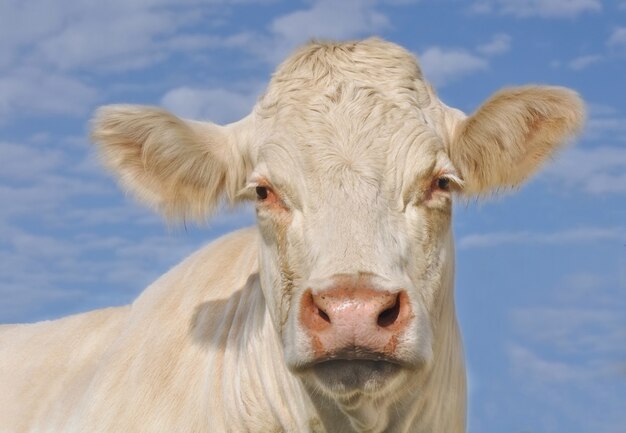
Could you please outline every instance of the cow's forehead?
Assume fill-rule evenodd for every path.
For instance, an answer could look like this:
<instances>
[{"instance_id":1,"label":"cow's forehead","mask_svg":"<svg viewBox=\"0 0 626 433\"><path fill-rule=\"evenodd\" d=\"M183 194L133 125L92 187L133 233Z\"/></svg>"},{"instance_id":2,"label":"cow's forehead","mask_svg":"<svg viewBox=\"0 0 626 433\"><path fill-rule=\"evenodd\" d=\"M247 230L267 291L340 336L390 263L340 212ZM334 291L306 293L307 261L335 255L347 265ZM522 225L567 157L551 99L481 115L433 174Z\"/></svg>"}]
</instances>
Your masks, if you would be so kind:
<instances>
[{"instance_id":1,"label":"cow's forehead","mask_svg":"<svg viewBox=\"0 0 626 433\"><path fill-rule=\"evenodd\" d=\"M283 172L292 183L295 177L306 177L308 186L314 185L311 180L347 182L351 180L381 185L387 181L398 180L397 171L404 171L408 154L420 153L419 161L415 161L416 166L430 167L441 145L436 136L437 115L441 105L430 87L423 78L414 56L399 46L375 39L350 43L313 43L297 52L279 67L257 107L257 113L267 125L268 134L260 144L259 155L277 177ZM299 176L288 175L284 170L297 172Z\"/></svg>"},{"instance_id":2,"label":"cow's forehead","mask_svg":"<svg viewBox=\"0 0 626 433\"><path fill-rule=\"evenodd\" d=\"M345 98L344 92L347 87L360 88L372 95L378 95L380 100L387 100L397 105L408 104L415 108L426 108L436 102L432 90L425 80L414 56L403 48L397 45L373 38L364 41L337 43L311 43L297 51L278 67L261 102L259 110L264 117L275 118L284 107L301 106L309 107L320 102L316 97L324 96L330 102Z\"/></svg>"},{"instance_id":3,"label":"cow's forehead","mask_svg":"<svg viewBox=\"0 0 626 433\"><path fill-rule=\"evenodd\" d=\"M344 80L367 87L377 87L394 92L400 87L413 87L416 80L422 80L423 76L414 56L403 48L394 44L373 38L364 41L339 43L335 42L325 43L312 43L301 48L283 62L274 74L271 83L274 88L287 89L297 88L304 82L310 85L328 87L334 82Z\"/></svg>"}]
</instances>

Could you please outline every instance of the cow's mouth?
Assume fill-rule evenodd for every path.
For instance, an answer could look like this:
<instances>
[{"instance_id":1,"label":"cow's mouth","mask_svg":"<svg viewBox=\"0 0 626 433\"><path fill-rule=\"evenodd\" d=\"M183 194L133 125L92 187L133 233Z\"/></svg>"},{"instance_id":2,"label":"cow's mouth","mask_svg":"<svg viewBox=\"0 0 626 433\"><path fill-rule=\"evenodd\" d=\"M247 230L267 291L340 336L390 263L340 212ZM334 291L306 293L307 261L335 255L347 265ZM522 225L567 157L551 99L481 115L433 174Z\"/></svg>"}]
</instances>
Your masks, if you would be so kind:
<instances>
[{"instance_id":1,"label":"cow's mouth","mask_svg":"<svg viewBox=\"0 0 626 433\"><path fill-rule=\"evenodd\" d=\"M369 392L376 392L386 385L403 370L405 366L399 360L385 355L350 351L350 353L343 353L318 359L308 367L320 384L331 391L341 393L358 391Z\"/></svg>"},{"instance_id":2,"label":"cow's mouth","mask_svg":"<svg viewBox=\"0 0 626 433\"><path fill-rule=\"evenodd\" d=\"M331 391L342 392L349 392L358 391L373 392L382 388L402 370L401 365L393 362L377 360L343 359L334 359L314 364L312 370L316 378L320 383Z\"/></svg>"}]
</instances>

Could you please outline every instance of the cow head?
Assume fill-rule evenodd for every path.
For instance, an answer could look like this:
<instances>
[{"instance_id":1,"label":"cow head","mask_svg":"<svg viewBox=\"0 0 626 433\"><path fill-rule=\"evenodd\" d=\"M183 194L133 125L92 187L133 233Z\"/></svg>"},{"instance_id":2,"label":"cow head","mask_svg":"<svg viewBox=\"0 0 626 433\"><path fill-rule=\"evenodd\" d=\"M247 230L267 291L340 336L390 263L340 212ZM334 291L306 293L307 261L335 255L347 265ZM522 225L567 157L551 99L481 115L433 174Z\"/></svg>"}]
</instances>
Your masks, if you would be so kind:
<instances>
[{"instance_id":1,"label":"cow head","mask_svg":"<svg viewBox=\"0 0 626 433\"><path fill-rule=\"evenodd\" d=\"M105 163L118 174L125 187L170 218L204 219L224 196L231 202L248 199L254 201L260 233L260 282L274 325L282 340L288 367L325 392L336 394L355 392L380 393L401 385L407 373L430 365L442 331L456 326L452 290L453 273L452 204L454 195L482 195L519 185L582 125L583 107L578 95L565 88L533 86L501 90L469 117L444 105L426 82L413 56L399 47L373 38L364 42L309 44L281 65L251 114L239 122L225 126L180 119L160 109L134 106L109 106L98 110L92 138L99 143Z\"/></svg>"}]
</instances>

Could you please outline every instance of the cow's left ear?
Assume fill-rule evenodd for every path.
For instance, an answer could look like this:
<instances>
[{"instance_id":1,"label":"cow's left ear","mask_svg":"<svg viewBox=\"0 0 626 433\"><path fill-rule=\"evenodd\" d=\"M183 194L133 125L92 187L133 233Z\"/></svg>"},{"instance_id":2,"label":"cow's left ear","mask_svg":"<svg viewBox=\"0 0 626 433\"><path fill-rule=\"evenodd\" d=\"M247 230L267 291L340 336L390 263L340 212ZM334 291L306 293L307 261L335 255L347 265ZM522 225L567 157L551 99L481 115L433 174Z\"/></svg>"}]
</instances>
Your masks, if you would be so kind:
<instances>
[{"instance_id":1,"label":"cow's left ear","mask_svg":"<svg viewBox=\"0 0 626 433\"><path fill-rule=\"evenodd\" d=\"M133 105L112 105L99 108L92 121L92 139L98 146L102 161L118 178L122 186L142 201L157 210L170 220L191 219L199 221L205 220L223 196L231 203L237 199L237 193L245 184L248 164L245 149L246 119L231 125L222 126L207 122L200 122L181 119L159 108Z\"/></svg>"},{"instance_id":2,"label":"cow's left ear","mask_svg":"<svg viewBox=\"0 0 626 433\"><path fill-rule=\"evenodd\" d=\"M584 122L585 112L583 102L575 92L566 88L542 86L527 86L523 87L505 89L495 94L474 113L457 124L451 138L449 153L451 159L464 181L464 192L468 194L484 194L500 189L518 186L538 169L551 155L580 130Z\"/></svg>"}]
</instances>

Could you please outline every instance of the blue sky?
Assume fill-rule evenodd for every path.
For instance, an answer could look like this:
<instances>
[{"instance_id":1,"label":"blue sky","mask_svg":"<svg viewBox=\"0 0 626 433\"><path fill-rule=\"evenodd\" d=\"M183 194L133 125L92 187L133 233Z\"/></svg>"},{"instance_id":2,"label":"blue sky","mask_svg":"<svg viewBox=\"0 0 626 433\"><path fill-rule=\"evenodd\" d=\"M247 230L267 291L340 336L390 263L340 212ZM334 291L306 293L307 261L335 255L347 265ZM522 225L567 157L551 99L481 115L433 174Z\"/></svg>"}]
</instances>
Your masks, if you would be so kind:
<instances>
[{"instance_id":1,"label":"blue sky","mask_svg":"<svg viewBox=\"0 0 626 433\"><path fill-rule=\"evenodd\" d=\"M228 123L248 113L277 63L297 45L313 37L346 39L377 35L401 44L418 55L428 78L437 86L442 101L470 113L493 92L506 85L545 83L569 86L579 91L588 104L589 118L582 138L519 191L486 201L459 202L454 212L457 243L457 305L466 347L470 384L470 433L624 433L626 418L626 0L478 0L474 1L348 0L275 1L269 0L119 0L107 1L3 0L0 4L0 300L0 323L38 321L105 306L127 303L168 268L207 241L233 229L254 223L250 208L221 213L204 227L168 228L159 218L126 198L99 165L87 138L88 120L97 105L119 102L161 105L182 116Z\"/></svg>"}]
</instances>

